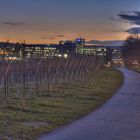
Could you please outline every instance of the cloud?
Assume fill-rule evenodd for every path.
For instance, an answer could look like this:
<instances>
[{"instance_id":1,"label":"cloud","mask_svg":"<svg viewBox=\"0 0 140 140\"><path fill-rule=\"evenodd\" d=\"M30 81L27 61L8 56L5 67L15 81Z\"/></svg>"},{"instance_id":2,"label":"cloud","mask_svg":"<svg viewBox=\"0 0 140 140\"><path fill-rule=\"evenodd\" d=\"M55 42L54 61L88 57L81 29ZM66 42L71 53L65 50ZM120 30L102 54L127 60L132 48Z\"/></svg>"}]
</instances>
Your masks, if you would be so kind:
<instances>
[{"instance_id":1,"label":"cloud","mask_svg":"<svg viewBox=\"0 0 140 140\"><path fill-rule=\"evenodd\" d=\"M140 34L140 26L139 28L140 24L140 11L121 11L118 15L117 13L117 17L113 18L110 18L110 20L115 21L123 22L122 21L125 23L128 23L132 25L133 25L137 26L129 29L127 29L123 30L125 29L115 30L110 30L110 32L126 32L132 34ZM118 17L120 18L117 18Z\"/></svg>"},{"instance_id":2,"label":"cloud","mask_svg":"<svg viewBox=\"0 0 140 140\"><path fill-rule=\"evenodd\" d=\"M2 24L13 26L20 26L26 24L22 22L11 22L7 21Z\"/></svg>"},{"instance_id":3,"label":"cloud","mask_svg":"<svg viewBox=\"0 0 140 140\"><path fill-rule=\"evenodd\" d=\"M49 37L41 37L42 40L48 40L46 39L52 40L57 39L55 37L51 36Z\"/></svg>"},{"instance_id":4,"label":"cloud","mask_svg":"<svg viewBox=\"0 0 140 140\"><path fill-rule=\"evenodd\" d=\"M112 17L110 17L110 20L115 21L116 21L116 18Z\"/></svg>"},{"instance_id":5,"label":"cloud","mask_svg":"<svg viewBox=\"0 0 140 140\"><path fill-rule=\"evenodd\" d=\"M56 36L60 38L62 38L66 36L64 35L60 35L62 34Z\"/></svg>"},{"instance_id":6,"label":"cloud","mask_svg":"<svg viewBox=\"0 0 140 140\"><path fill-rule=\"evenodd\" d=\"M92 40L85 42L88 44L98 45L109 46L121 46L123 44L124 40L109 40L105 41L99 40Z\"/></svg>"},{"instance_id":7,"label":"cloud","mask_svg":"<svg viewBox=\"0 0 140 140\"><path fill-rule=\"evenodd\" d=\"M130 12L121 12L118 14L118 18L119 16L123 21L128 22L131 24L140 25L140 11L130 11L132 12L128 11Z\"/></svg>"},{"instance_id":8,"label":"cloud","mask_svg":"<svg viewBox=\"0 0 140 140\"><path fill-rule=\"evenodd\" d=\"M41 37L42 40L51 39L52 40L65 37L65 35L58 34L60 35L50 35Z\"/></svg>"},{"instance_id":9,"label":"cloud","mask_svg":"<svg viewBox=\"0 0 140 140\"><path fill-rule=\"evenodd\" d=\"M131 28L125 31L131 34L140 34L140 27L133 27L135 28Z\"/></svg>"},{"instance_id":10,"label":"cloud","mask_svg":"<svg viewBox=\"0 0 140 140\"><path fill-rule=\"evenodd\" d=\"M53 37L48 38L51 40L55 40L57 38Z\"/></svg>"},{"instance_id":11,"label":"cloud","mask_svg":"<svg viewBox=\"0 0 140 140\"><path fill-rule=\"evenodd\" d=\"M46 37L41 37L42 41L43 40L49 39Z\"/></svg>"},{"instance_id":12,"label":"cloud","mask_svg":"<svg viewBox=\"0 0 140 140\"><path fill-rule=\"evenodd\" d=\"M126 31L123 29L110 29L112 30L106 30L105 32L110 33L114 32L112 33L118 33Z\"/></svg>"}]
</instances>

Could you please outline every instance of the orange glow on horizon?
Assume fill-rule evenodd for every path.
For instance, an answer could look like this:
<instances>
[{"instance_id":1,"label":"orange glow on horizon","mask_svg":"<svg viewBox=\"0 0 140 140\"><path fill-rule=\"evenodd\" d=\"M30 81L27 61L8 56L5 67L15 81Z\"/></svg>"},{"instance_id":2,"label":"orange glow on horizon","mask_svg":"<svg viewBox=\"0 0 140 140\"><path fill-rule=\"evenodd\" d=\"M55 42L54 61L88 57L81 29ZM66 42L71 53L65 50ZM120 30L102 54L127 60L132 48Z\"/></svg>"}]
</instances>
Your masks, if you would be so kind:
<instances>
[{"instance_id":1,"label":"orange glow on horizon","mask_svg":"<svg viewBox=\"0 0 140 140\"><path fill-rule=\"evenodd\" d=\"M70 34L67 33L64 37L60 38L48 39L42 39L35 36L34 38L34 35L30 35L29 37L29 35L24 37L24 35L19 35L17 38L16 36L12 38L13 37L8 38L4 37L0 37L0 41L3 42L7 42L5 41L9 40L9 42L13 42L14 43L19 42L23 42L25 40L26 43L29 44L58 44L60 40L73 40L79 37L85 38L87 41L92 40L102 40L100 41L105 40L103 41L110 40L125 40L127 38L128 34L129 33L108 33L102 32L104 33L94 33L96 34L89 33L85 33L84 36L79 36L79 33L73 34L70 33Z\"/></svg>"}]
</instances>

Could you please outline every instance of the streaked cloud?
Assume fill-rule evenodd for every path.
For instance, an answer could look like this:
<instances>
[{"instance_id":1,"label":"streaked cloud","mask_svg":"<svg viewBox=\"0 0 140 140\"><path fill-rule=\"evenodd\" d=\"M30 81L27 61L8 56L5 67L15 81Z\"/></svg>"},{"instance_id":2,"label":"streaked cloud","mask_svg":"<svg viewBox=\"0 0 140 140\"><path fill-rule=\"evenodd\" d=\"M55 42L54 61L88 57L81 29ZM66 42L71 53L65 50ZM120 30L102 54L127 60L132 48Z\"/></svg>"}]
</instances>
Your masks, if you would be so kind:
<instances>
[{"instance_id":1,"label":"streaked cloud","mask_svg":"<svg viewBox=\"0 0 140 140\"><path fill-rule=\"evenodd\" d=\"M60 38L64 38L66 36L64 35L61 34L57 35L49 35L41 37L42 40L51 39L52 40Z\"/></svg>"},{"instance_id":2,"label":"streaked cloud","mask_svg":"<svg viewBox=\"0 0 140 140\"><path fill-rule=\"evenodd\" d=\"M140 27L133 27L135 28L131 28L125 31L131 34L140 34Z\"/></svg>"},{"instance_id":3,"label":"streaked cloud","mask_svg":"<svg viewBox=\"0 0 140 140\"><path fill-rule=\"evenodd\" d=\"M100 45L109 46L121 46L123 44L124 40L109 40L105 41L99 40L92 40L85 42L88 44Z\"/></svg>"},{"instance_id":4,"label":"streaked cloud","mask_svg":"<svg viewBox=\"0 0 140 140\"><path fill-rule=\"evenodd\" d=\"M49 36L51 37L41 37L42 40L55 40L56 38L52 36L53 37Z\"/></svg>"},{"instance_id":5,"label":"streaked cloud","mask_svg":"<svg viewBox=\"0 0 140 140\"><path fill-rule=\"evenodd\" d=\"M66 36L64 35L60 35L62 34L56 36L60 38L62 38Z\"/></svg>"},{"instance_id":6,"label":"streaked cloud","mask_svg":"<svg viewBox=\"0 0 140 140\"><path fill-rule=\"evenodd\" d=\"M104 32L113 33L121 33L126 31L123 29L110 29L112 30L108 30Z\"/></svg>"},{"instance_id":7,"label":"streaked cloud","mask_svg":"<svg viewBox=\"0 0 140 140\"><path fill-rule=\"evenodd\" d=\"M118 14L118 18L119 16L121 20L122 19L124 21L126 21L130 23L131 24L140 25L140 11L130 11L132 12L128 11L130 12L122 12Z\"/></svg>"},{"instance_id":8,"label":"streaked cloud","mask_svg":"<svg viewBox=\"0 0 140 140\"><path fill-rule=\"evenodd\" d=\"M11 26L21 26L26 24L22 22L15 22L5 21L7 22L3 22L3 24Z\"/></svg>"}]
</instances>

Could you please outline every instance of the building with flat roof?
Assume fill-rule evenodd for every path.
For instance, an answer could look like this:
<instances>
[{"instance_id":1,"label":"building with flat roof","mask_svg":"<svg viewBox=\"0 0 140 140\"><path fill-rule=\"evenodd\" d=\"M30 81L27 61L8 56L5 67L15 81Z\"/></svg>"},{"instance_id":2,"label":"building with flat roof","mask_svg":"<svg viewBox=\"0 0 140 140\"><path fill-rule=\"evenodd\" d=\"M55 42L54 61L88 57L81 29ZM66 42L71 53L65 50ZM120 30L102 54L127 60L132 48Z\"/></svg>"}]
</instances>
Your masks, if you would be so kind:
<instances>
[{"instance_id":1,"label":"building with flat roof","mask_svg":"<svg viewBox=\"0 0 140 140\"><path fill-rule=\"evenodd\" d=\"M64 57L66 58L71 55L78 55L76 54L85 55L106 55L107 51L107 48L109 48L112 50L113 58L115 58L121 55L121 47L113 46L104 46L86 45L85 43L85 39L79 38L75 39L77 40L72 40L60 41L59 44L25 44L1 42L0 45L0 59L4 59L4 58L8 59L8 58L12 59L18 58L16 59L29 58L40 58L57 57Z\"/></svg>"}]
</instances>

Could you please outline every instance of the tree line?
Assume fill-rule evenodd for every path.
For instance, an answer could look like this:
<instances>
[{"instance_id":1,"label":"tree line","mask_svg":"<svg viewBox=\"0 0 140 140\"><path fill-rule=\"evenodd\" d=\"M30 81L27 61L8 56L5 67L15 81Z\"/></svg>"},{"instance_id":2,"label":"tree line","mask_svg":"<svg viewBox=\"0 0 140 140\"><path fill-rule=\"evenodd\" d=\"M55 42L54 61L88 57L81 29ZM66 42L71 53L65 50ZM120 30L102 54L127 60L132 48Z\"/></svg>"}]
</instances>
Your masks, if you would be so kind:
<instances>
[{"instance_id":1,"label":"tree line","mask_svg":"<svg viewBox=\"0 0 140 140\"><path fill-rule=\"evenodd\" d=\"M128 36L123 45L122 50L122 55L124 59L125 64L128 65L133 65L133 63L137 61L138 64L140 64L140 37L137 35L131 35L129 36Z\"/></svg>"}]
</instances>

